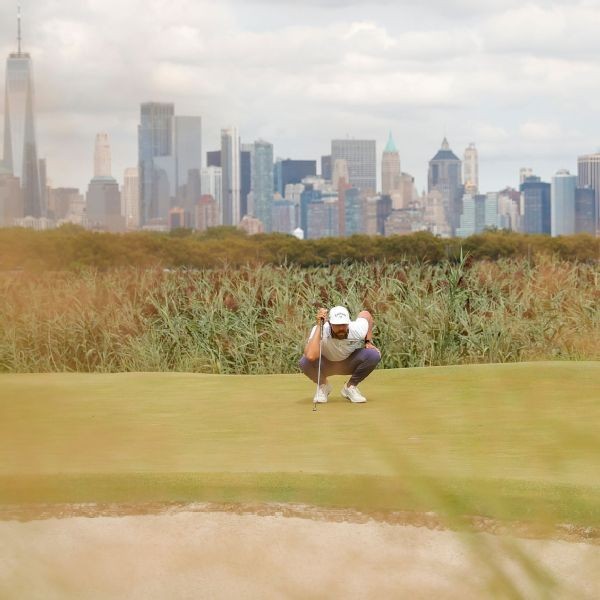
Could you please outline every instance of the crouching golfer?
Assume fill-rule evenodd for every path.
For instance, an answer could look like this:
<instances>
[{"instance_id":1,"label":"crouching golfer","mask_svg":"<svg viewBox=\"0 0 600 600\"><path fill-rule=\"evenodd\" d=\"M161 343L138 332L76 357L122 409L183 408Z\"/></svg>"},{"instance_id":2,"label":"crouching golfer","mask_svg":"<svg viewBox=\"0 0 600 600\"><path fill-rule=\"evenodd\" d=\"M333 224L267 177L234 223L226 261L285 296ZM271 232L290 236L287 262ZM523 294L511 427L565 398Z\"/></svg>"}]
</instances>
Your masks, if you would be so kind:
<instances>
[{"instance_id":1,"label":"crouching golfer","mask_svg":"<svg viewBox=\"0 0 600 600\"><path fill-rule=\"evenodd\" d=\"M355 321L351 321L348 310L342 306L336 306L329 311L329 317L325 308L319 308L317 315L317 323L312 330L299 365L304 374L314 382L319 384L313 400L316 403L326 403L332 388L326 377L333 375L350 375L350 378L341 390L341 395L355 403L362 403L367 401L356 386L373 371L381 359L380 351L372 344L373 319L369 311L361 311ZM320 337L321 333L320 322L327 320L323 327L323 337L320 382L318 380Z\"/></svg>"}]
</instances>

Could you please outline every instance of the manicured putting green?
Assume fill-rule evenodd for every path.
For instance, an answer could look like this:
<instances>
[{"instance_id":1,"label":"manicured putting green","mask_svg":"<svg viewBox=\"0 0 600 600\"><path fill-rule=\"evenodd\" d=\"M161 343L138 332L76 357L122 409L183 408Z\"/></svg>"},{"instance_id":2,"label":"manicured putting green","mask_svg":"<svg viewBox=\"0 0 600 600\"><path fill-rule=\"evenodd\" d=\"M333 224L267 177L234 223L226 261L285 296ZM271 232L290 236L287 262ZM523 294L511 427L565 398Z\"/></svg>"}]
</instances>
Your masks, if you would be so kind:
<instances>
[{"instance_id":1,"label":"manicured putting green","mask_svg":"<svg viewBox=\"0 0 600 600\"><path fill-rule=\"evenodd\" d=\"M344 378L332 378L334 389L329 403L311 411L314 385L302 375L227 376L180 373L66 374L6 374L0 376L0 503L40 502L283 501L372 510L435 510L455 517L463 514L600 526L600 362L544 362L494 365L477 365L376 371L360 387L369 400L365 405L352 405L338 394Z\"/></svg>"}]
</instances>

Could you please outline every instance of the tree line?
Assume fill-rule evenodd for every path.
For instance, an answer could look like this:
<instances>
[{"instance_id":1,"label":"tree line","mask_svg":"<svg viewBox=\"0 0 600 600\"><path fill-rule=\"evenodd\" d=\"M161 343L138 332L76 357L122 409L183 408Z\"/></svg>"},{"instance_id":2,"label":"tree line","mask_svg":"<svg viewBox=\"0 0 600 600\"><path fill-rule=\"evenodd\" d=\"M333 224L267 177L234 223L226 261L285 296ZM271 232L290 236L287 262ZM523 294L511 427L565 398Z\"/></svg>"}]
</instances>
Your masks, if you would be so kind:
<instances>
[{"instance_id":1,"label":"tree line","mask_svg":"<svg viewBox=\"0 0 600 600\"><path fill-rule=\"evenodd\" d=\"M250 236L234 227L216 227L200 233L185 229L178 229L168 233L146 232L142 231L119 234L92 232L75 225L64 225L56 229L41 231L19 228L0 229L0 269L33 271L94 269L103 270L122 267L148 268L193 269L272 264L288 264L303 267L361 261L396 261L437 263L458 260L466 253L475 260L497 260L503 258L528 258L532 260L538 255L554 256L563 260L596 263L600 260L600 239L586 234L556 237L523 234L502 230L490 230L465 238L439 238L428 232L419 232L409 235L387 237L359 235L342 238L326 238L315 240L300 240L290 235L275 233Z\"/></svg>"}]
</instances>

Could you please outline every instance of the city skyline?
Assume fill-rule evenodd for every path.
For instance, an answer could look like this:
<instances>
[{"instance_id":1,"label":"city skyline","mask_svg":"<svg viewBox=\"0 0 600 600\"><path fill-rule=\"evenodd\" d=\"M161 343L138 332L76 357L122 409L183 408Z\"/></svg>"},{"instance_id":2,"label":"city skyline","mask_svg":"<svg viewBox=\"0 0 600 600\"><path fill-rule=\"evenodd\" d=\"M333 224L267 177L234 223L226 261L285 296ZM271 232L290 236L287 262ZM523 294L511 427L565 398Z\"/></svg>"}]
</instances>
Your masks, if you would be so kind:
<instances>
[{"instance_id":1,"label":"city skyline","mask_svg":"<svg viewBox=\"0 0 600 600\"><path fill-rule=\"evenodd\" d=\"M215 7L205 2L149 3L130 2L116 10L114 3L23 3L23 50L32 54L36 92L38 155L48 158L48 175L54 186L77 186L84 189L90 177L90 139L103 130L112 138L113 172L121 181L125 168L136 166L138 110L143 101L173 102L178 114L200 115L203 121L203 149L219 149L221 128L235 124L244 142L263 138L273 144L275 157L319 160L334 139L376 139L378 181L382 149L391 130L405 171L415 176L418 190L426 187L426 168L445 134L458 155L474 140L479 151L480 187L483 191L518 185L518 168L528 166L546 182L562 167L576 173L577 156L596 152L600 129L594 104L599 68L589 57L599 43L593 33L600 19L591 2L518 5L510 0L492 8L491 3L452 2L412 8L408 3L365 3L313 2L310 21L292 4L263 2L227 2ZM5 56L16 49L16 3L0 7L0 49ZM397 31L385 24L401 11L403 18ZM156 44L147 45L147 35L156 34Z\"/></svg>"}]
</instances>

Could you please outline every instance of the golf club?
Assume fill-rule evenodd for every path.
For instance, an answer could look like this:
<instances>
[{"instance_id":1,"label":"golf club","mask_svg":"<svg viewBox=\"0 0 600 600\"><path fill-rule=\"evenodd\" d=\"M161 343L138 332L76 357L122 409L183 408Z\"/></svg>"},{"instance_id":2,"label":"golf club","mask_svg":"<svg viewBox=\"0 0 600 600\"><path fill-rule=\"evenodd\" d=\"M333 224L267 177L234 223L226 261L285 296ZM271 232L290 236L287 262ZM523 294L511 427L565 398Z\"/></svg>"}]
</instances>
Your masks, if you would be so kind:
<instances>
[{"instance_id":1,"label":"golf club","mask_svg":"<svg viewBox=\"0 0 600 600\"><path fill-rule=\"evenodd\" d=\"M321 317L319 326L320 328L320 333L319 352L318 371L317 392L318 392L320 385L321 362L322 354L323 332L324 323L324 319ZM313 411L317 410L316 394L313 403Z\"/></svg>"}]
</instances>

